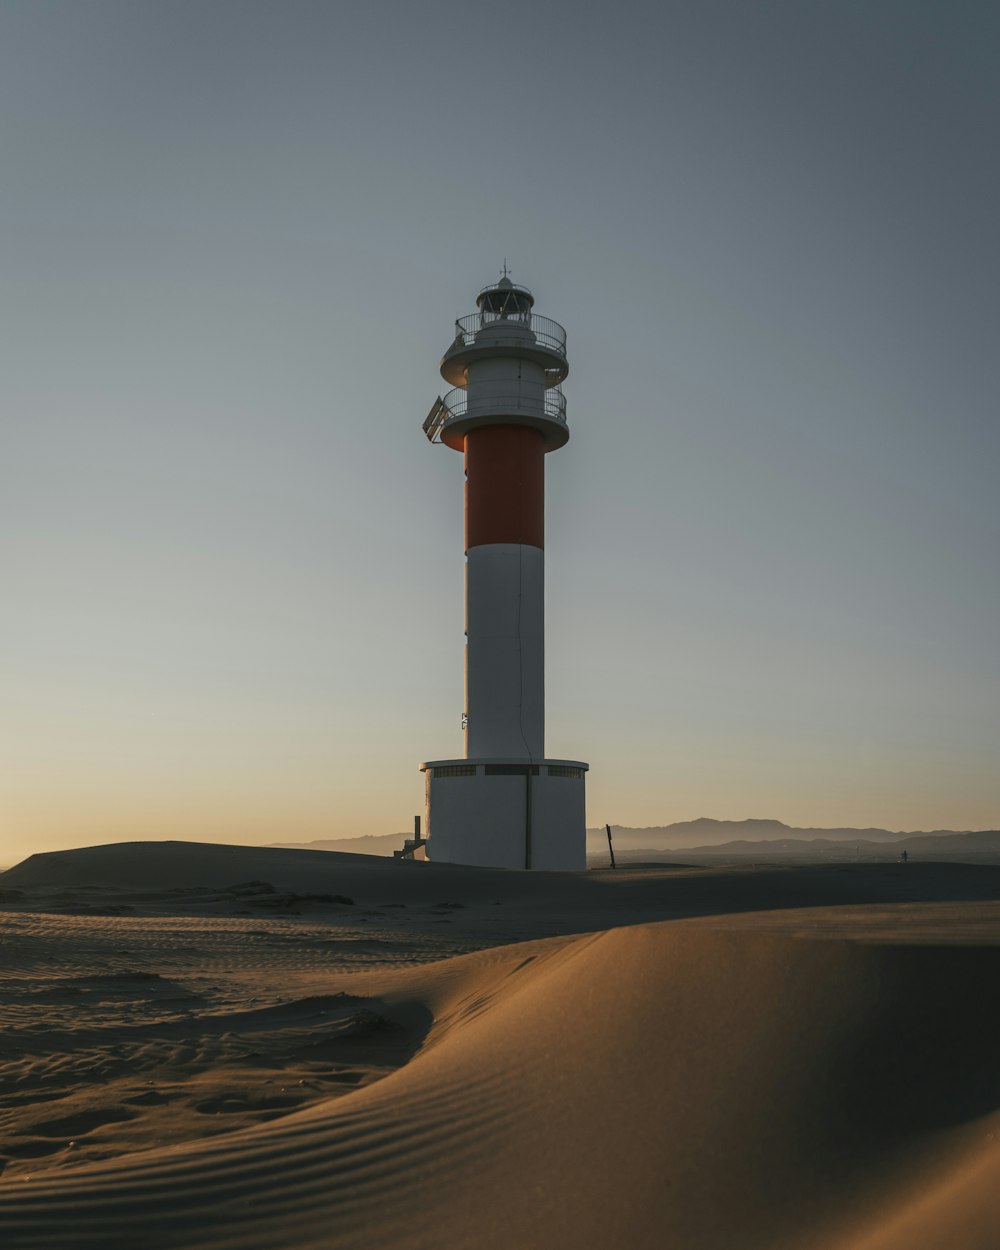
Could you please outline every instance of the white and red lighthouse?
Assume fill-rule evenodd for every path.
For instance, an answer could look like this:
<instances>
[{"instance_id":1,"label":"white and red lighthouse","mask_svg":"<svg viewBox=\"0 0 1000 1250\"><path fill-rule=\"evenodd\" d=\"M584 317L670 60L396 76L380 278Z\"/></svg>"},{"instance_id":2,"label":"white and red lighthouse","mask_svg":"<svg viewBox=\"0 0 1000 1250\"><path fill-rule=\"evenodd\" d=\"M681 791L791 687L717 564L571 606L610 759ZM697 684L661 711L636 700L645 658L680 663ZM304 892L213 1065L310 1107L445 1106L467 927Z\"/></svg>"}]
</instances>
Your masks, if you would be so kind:
<instances>
[{"instance_id":1,"label":"white and red lighthouse","mask_svg":"<svg viewBox=\"0 0 1000 1250\"><path fill-rule=\"evenodd\" d=\"M476 313L456 320L456 336L441 361L441 376L455 388L436 401L423 427L429 439L464 453L466 478L465 527L466 575L465 756L421 764L426 780L425 836L430 860L507 868L583 869L585 865L585 763L544 757L544 479L546 454L568 442L565 399L559 386L568 374L565 330L556 322L534 314L532 293L512 282L505 276L479 293Z\"/></svg>"}]
</instances>

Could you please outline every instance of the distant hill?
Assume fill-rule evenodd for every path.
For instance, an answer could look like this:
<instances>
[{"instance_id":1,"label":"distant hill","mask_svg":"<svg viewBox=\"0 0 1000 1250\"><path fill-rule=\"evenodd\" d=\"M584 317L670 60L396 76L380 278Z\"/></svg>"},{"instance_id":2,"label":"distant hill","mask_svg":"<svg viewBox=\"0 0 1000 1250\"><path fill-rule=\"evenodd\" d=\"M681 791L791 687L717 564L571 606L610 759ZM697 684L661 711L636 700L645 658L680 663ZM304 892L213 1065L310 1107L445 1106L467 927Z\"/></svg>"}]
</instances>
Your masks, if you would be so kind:
<instances>
[{"instance_id":1,"label":"distant hill","mask_svg":"<svg viewBox=\"0 0 1000 1250\"><path fill-rule=\"evenodd\" d=\"M352 838L336 839L323 839L306 842L291 842L273 843L268 845L289 849L321 850L357 854L391 856L392 852L403 847L405 839L413 835L406 833L383 835L366 835Z\"/></svg>"},{"instance_id":2,"label":"distant hill","mask_svg":"<svg viewBox=\"0 0 1000 1250\"><path fill-rule=\"evenodd\" d=\"M742 821L728 821L701 818L660 827L635 828L611 825L615 848L660 850L701 849L737 842L750 843L763 843L793 840L840 842L860 842L899 843L912 838L992 837L995 831L970 833L945 830L900 832L877 828L806 828L789 826L778 820L762 819L749 819ZM607 844L605 829L597 828L587 830L588 847L595 850Z\"/></svg>"},{"instance_id":3,"label":"distant hill","mask_svg":"<svg viewBox=\"0 0 1000 1250\"><path fill-rule=\"evenodd\" d=\"M624 864L642 861L716 865L723 862L838 862L896 860L904 850L913 858L972 863L1000 863L1000 831L902 835L889 842L869 839L791 838L756 840L734 840L726 843L676 848L615 846L617 861ZM589 848L591 863L607 858L606 835L603 845L594 842Z\"/></svg>"},{"instance_id":4,"label":"distant hill","mask_svg":"<svg viewBox=\"0 0 1000 1250\"><path fill-rule=\"evenodd\" d=\"M916 834L905 837L899 848L919 853L945 849L952 851L958 849L971 852L1000 852L1000 830L983 830L963 833L950 833Z\"/></svg>"}]
</instances>

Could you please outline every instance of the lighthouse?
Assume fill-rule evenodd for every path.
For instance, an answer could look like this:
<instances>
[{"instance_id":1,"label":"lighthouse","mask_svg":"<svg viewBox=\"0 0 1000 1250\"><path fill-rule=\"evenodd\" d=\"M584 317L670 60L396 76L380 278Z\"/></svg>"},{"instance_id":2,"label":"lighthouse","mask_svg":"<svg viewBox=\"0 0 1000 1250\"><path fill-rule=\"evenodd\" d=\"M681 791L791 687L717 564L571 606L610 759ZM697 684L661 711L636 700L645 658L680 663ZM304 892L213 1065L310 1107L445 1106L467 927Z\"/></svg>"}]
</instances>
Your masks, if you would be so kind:
<instances>
[{"instance_id":1,"label":"lighthouse","mask_svg":"<svg viewBox=\"0 0 1000 1250\"><path fill-rule=\"evenodd\" d=\"M476 312L456 320L454 338L439 364L442 377L453 388L434 402L423 428L430 442L463 453L465 469L465 696L463 757L424 762L426 854L431 861L516 869L585 869L585 762L545 757L544 486L546 455L566 445L569 435L562 384L568 373L565 329L555 321L535 314L532 292L511 282L505 267L503 277L479 291Z\"/></svg>"}]
</instances>

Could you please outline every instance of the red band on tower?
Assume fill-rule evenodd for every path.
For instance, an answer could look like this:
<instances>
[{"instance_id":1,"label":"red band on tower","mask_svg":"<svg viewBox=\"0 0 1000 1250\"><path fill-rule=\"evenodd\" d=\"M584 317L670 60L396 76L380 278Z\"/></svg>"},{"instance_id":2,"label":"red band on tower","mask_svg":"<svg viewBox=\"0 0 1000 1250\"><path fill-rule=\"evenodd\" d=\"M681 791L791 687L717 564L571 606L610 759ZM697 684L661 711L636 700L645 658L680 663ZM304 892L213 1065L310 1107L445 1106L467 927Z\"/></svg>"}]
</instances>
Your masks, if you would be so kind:
<instances>
[{"instance_id":1,"label":"red band on tower","mask_svg":"<svg viewBox=\"0 0 1000 1250\"><path fill-rule=\"evenodd\" d=\"M496 425L474 429L465 436L466 501L465 518L466 549L485 544L524 544L544 549L544 477L545 443L542 435L532 428L515 425Z\"/></svg>"}]
</instances>

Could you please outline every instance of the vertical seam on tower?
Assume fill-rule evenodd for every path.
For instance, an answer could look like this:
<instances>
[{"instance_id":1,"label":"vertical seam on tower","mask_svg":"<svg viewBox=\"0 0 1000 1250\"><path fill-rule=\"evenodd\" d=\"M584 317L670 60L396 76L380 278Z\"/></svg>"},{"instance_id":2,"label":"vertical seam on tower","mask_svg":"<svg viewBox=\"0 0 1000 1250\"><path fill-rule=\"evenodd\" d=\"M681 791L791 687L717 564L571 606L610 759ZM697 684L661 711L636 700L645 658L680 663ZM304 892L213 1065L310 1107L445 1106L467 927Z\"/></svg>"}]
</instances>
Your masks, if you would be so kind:
<instances>
[{"instance_id":1,"label":"vertical seam on tower","mask_svg":"<svg viewBox=\"0 0 1000 1250\"><path fill-rule=\"evenodd\" d=\"M533 754L524 732L523 715L523 695L524 691L522 625L523 582L524 512L524 463L525 453L523 436L518 436L519 454L519 475L518 486L520 498L519 514L521 531L518 535L518 583L517 638L519 676L518 689L518 711L519 729L529 761L533 761Z\"/></svg>"}]
</instances>

